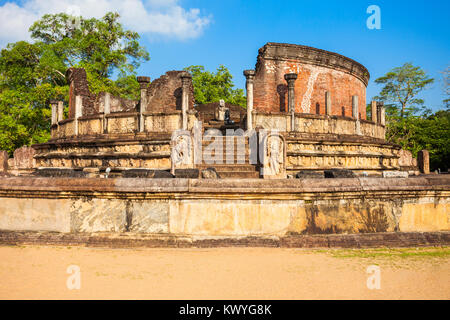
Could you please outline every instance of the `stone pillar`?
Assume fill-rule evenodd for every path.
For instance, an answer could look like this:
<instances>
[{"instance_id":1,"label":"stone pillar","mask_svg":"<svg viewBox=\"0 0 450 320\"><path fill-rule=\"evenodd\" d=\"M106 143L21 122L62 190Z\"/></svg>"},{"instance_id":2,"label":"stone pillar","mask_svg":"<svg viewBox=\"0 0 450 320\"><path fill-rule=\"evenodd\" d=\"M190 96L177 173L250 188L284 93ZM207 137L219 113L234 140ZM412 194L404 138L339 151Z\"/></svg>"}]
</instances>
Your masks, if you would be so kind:
<instances>
[{"instance_id":1,"label":"stone pillar","mask_svg":"<svg viewBox=\"0 0 450 320\"><path fill-rule=\"evenodd\" d=\"M371 104L371 111L372 123L373 121L376 125L378 122L378 118L377 103L376 101L372 101Z\"/></svg>"},{"instance_id":2,"label":"stone pillar","mask_svg":"<svg viewBox=\"0 0 450 320\"><path fill-rule=\"evenodd\" d=\"M0 151L0 172L2 172L4 173L8 171L8 164L9 156L7 151L2 151L4 150Z\"/></svg>"},{"instance_id":3,"label":"stone pillar","mask_svg":"<svg viewBox=\"0 0 450 320\"><path fill-rule=\"evenodd\" d=\"M428 150L422 150L418 152L417 160L419 169L421 173L425 174L429 174L430 173L429 162L429 154Z\"/></svg>"},{"instance_id":4,"label":"stone pillar","mask_svg":"<svg viewBox=\"0 0 450 320\"><path fill-rule=\"evenodd\" d=\"M295 82L298 76L296 73L289 73L284 75L284 77L288 84L288 109L291 114L291 131L295 131L295 92L294 88Z\"/></svg>"},{"instance_id":5,"label":"stone pillar","mask_svg":"<svg viewBox=\"0 0 450 320\"><path fill-rule=\"evenodd\" d=\"M377 114L377 123L381 125L385 125L385 112L384 103L382 102L377 102L377 106L376 110Z\"/></svg>"},{"instance_id":6,"label":"stone pillar","mask_svg":"<svg viewBox=\"0 0 450 320\"><path fill-rule=\"evenodd\" d=\"M246 76L246 80L247 102L247 129L248 131L253 130L253 119L252 115L253 109L253 86L254 82L255 70L245 70L244 73L245 78Z\"/></svg>"},{"instance_id":7,"label":"stone pillar","mask_svg":"<svg viewBox=\"0 0 450 320\"><path fill-rule=\"evenodd\" d=\"M52 100L50 101L51 107L51 124L52 126L57 124L58 122L58 101L56 100Z\"/></svg>"},{"instance_id":8,"label":"stone pillar","mask_svg":"<svg viewBox=\"0 0 450 320\"><path fill-rule=\"evenodd\" d=\"M359 117L358 108L358 96L354 95L353 97L352 95L352 115L357 121Z\"/></svg>"},{"instance_id":9,"label":"stone pillar","mask_svg":"<svg viewBox=\"0 0 450 320\"><path fill-rule=\"evenodd\" d=\"M64 120L64 105L63 101L58 101L58 106L57 119L58 123L63 120Z\"/></svg>"},{"instance_id":10,"label":"stone pillar","mask_svg":"<svg viewBox=\"0 0 450 320\"><path fill-rule=\"evenodd\" d=\"M384 126L385 126L385 108L383 104L382 104L380 108L380 124Z\"/></svg>"},{"instance_id":11,"label":"stone pillar","mask_svg":"<svg viewBox=\"0 0 450 320\"><path fill-rule=\"evenodd\" d=\"M107 117L110 113L111 106L110 99L110 93L105 93L104 109L103 124L103 129L104 133L107 133L108 129L108 117Z\"/></svg>"},{"instance_id":12,"label":"stone pillar","mask_svg":"<svg viewBox=\"0 0 450 320\"><path fill-rule=\"evenodd\" d=\"M191 82L192 76L191 74L187 72L183 72L180 76L182 81L182 128L183 130L187 130L188 126L188 113L187 113L189 105L189 86Z\"/></svg>"},{"instance_id":13,"label":"stone pillar","mask_svg":"<svg viewBox=\"0 0 450 320\"><path fill-rule=\"evenodd\" d=\"M148 85L150 82L150 77L143 76L139 76L138 75L137 80L140 86L140 98L139 119L139 132L144 132L144 128L145 122L143 113L147 111L147 104L148 106L147 97L147 91Z\"/></svg>"},{"instance_id":14,"label":"stone pillar","mask_svg":"<svg viewBox=\"0 0 450 320\"><path fill-rule=\"evenodd\" d=\"M74 130L74 134L77 135L78 135L79 131L78 123L78 119L82 116L83 110L82 97L80 96L76 96L75 99L75 111Z\"/></svg>"},{"instance_id":15,"label":"stone pillar","mask_svg":"<svg viewBox=\"0 0 450 320\"><path fill-rule=\"evenodd\" d=\"M331 93L328 91L326 91L325 94L325 109L326 115L330 115L332 114L331 103Z\"/></svg>"},{"instance_id":16,"label":"stone pillar","mask_svg":"<svg viewBox=\"0 0 450 320\"><path fill-rule=\"evenodd\" d=\"M361 130L359 113L358 104L358 97L359 96L355 95L353 96L352 97L352 117L356 119L355 126L355 131L357 135L361 135Z\"/></svg>"}]
</instances>

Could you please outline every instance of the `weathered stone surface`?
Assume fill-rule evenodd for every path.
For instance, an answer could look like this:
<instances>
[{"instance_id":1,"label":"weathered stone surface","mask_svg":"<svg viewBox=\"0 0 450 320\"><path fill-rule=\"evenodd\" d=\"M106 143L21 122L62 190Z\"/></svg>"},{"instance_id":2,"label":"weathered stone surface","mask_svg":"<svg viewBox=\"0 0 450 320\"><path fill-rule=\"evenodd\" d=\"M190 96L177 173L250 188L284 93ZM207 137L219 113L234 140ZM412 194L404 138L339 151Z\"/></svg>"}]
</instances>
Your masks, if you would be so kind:
<instances>
[{"instance_id":1,"label":"weathered stone surface","mask_svg":"<svg viewBox=\"0 0 450 320\"><path fill-rule=\"evenodd\" d=\"M122 176L125 178L172 178L174 177L170 172L163 170L141 169L131 169L123 171Z\"/></svg>"},{"instance_id":2,"label":"weathered stone surface","mask_svg":"<svg viewBox=\"0 0 450 320\"><path fill-rule=\"evenodd\" d=\"M24 146L20 148L15 150L13 154L14 160L14 165L16 169L30 169L34 167L35 160L34 159L35 151L36 150L31 147Z\"/></svg>"},{"instance_id":3,"label":"weathered stone surface","mask_svg":"<svg viewBox=\"0 0 450 320\"><path fill-rule=\"evenodd\" d=\"M215 168L208 168L201 171L201 175L203 179L220 179L220 177Z\"/></svg>"},{"instance_id":4,"label":"weathered stone surface","mask_svg":"<svg viewBox=\"0 0 450 320\"><path fill-rule=\"evenodd\" d=\"M68 199L24 198L0 198L0 230L25 230L46 231L69 232L71 224L69 211L72 200Z\"/></svg>"},{"instance_id":5,"label":"weathered stone surface","mask_svg":"<svg viewBox=\"0 0 450 320\"><path fill-rule=\"evenodd\" d=\"M296 173L295 178L302 179L318 179L325 178L324 172L304 171L300 171Z\"/></svg>"},{"instance_id":6,"label":"weathered stone surface","mask_svg":"<svg viewBox=\"0 0 450 320\"><path fill-rule=\"evenodd\" d=\"M199 178L199 173L200 175L199 169L176 169L175 172L175 177L178 178L186 178L195 179Z\"/></svg>"},{"instance_id":7,"label":"weathered stone surface","mask_svg":"<svg viewBox=\"0 0 450 320\"><path fill-rule=\"evenodd\" d=\"M127 220L127 202L119 199L80 199L73 202L70 208L71 228L70 232L126 232L128 227Z\"/></svg>"},{"instance_id":8,"label":"weathered stone surface","mask_svg":"<svg viewBox=\"0 0 450 320\"><path fill-rule=\"evenodd\" d=\"M34 175L44 177L65 177L80 178L85 177L87 176L87 172L75 170L70 168L42 168L42 169L35 170Z\"/></svg>"},{"instance_id":9,"label":"weathered stone surface","mask_svg":"<svg viewBox=\"0 0 450 320\"><path fill-rule=\"evenodd\" d=\"M152 178L154 175L154 170L144 169L130 169L122 172L122 176L125 178Z\"/></svg>"},{"instance_id":10,"label":"weathered stone surface","mask_svg":"<svg viewBox=\"0 0 450 320\"><path fill-rule=\"evenodd\" d=\"M134 201L129 203L129 206L127 211L128 217L128 225L129 223L128 231L139 233L167 233L169 230L168 226L169 218L169 201L155 201L151 202L145 201Z\"/></svg>"},{"instance_id":11,"label":"weathered stone surface","mask_svg":"<svg viewBox=\"0 0 450 320\"><path fill-rule=\"evenodd\" d=\"M412 167L417 166L417 159L413 158L411 152L407 150L400 149L399 152L399 166L404 167Z\"/></svg>"},{"instance_id":12,"label":"weathered stone surface","mask_svg":"<svg viewBox=\"0 0 450 320\"><path fill-rule=\"evenodd\" d=\"M154 174L153 178L174 178L174 177L169 171L161 170L154 170Z\"/></svg>"},{"instance_id":13,"label":"weathered stone surface","mask_svg":"<svg viewBox=\"0 0 450 320\"><path fill-rule=\"evenodd\" d=\"M344 169L334 169L330 170L325 170L324 172L325 178L355 178L356 176L353 171Z\"/></svg>"},{"instance_id":14,"label":"weathered stone surface","mask_svg":"<svg viewBox=\"0 0 450 320\"><path fill-rule=\"evenodd\" d=\"M165 248L170 247L177 248L186 248L190 247L199 248L222 247L275 247L298 248L360 248L383 247L393 248L398 247L437 246L448 246L450 242L450 232L406 232L328 235L289 235L281 237L250 236L244 237L223 237L217 238L165 235L124 234L120 237L109 233L96 234L88 233L67 234L56 232L5 231L0 230L0 244L7 245L33 244L38 245L58 245L67 246L78 245L92 247L127 248L138 248L142 247L157 248Z\"/></svg>"},{"instance_id":15,"label":"weathered stone surface","mask_svg":"<svg viewBox=\"0 0 450 320\"><path fill-rule=\"evenodd\" d=\"M418 152L418 156L417 159L419 168L421 173L425 174L429 174L430 173L429 160L429 154L428 150L422 150Z\"/></svg>"},{"instance_id":16,"label":"weathered stone surface","mask_svg":"<svg viewBox=\"0 0 450 320\"><path fill-rule=\"evenodd\" d=\"M356 233L402 231L436 231L449 229L448 209L450 186L448 177L430 177L399 179L362 178L354 179L303 179L269 180L167 179L109 179L10 177L0 179L0 229L13 230L70 230L78 232L125 232L134 228L143 231L166 232L164 216L168 205L170 233L218 236L224 235L245 236L255 234L264 235L283 235L287 233L305 234ZM65 221L69 212L71 218L69 222ZM69 229L61 227L69 225ZM39 197L38 201L31 200Z\"/></svg>"},{"instance_id":17,"label":"weathered stone surface","mask_svg":"<svg viewBox=\"0 0 450 320\"><path fill-rule=\"evenodd\" d=\"M8 171L8 164L9 156L7 151L0 151L0 172L4 172Z\"/></svg>"},{"instance_id":18,"label":"weathered stone surface","mask_svg":"<svg viewBox=\"0 0 450 320\"><path fill-rule=\"evenodd\" d=\"M408 172L404 171L383 171L382 176L384 178L408 178L409 175Z\"/></svg>"}]
</instances>

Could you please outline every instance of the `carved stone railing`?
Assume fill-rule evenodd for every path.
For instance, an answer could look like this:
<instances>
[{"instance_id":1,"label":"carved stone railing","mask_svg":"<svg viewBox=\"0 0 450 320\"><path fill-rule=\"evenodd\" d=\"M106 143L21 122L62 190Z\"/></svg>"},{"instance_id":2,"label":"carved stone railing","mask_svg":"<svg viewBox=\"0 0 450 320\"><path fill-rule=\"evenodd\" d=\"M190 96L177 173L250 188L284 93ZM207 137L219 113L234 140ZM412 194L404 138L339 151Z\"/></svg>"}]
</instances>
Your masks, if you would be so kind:
<instances>
[{"instance_id":1,"label":"carved stone railing","mask_svg":"<svg viewBox=\"0 0 450 320\"><path fill-rule=\"evenodd\" d=\"M359 120L359 127L360 131L358 131L357 120L353 118L331 115L322 115L295 113L295 125L294 130L291 130L291 115L286 112L273 113L253 112L253 124L255 128L259 128L270 129L288 132L313 133L324 133L344 135L360 135L380 139L385 139L385 126L366 120Z\"/></svg>"}]
</instances>

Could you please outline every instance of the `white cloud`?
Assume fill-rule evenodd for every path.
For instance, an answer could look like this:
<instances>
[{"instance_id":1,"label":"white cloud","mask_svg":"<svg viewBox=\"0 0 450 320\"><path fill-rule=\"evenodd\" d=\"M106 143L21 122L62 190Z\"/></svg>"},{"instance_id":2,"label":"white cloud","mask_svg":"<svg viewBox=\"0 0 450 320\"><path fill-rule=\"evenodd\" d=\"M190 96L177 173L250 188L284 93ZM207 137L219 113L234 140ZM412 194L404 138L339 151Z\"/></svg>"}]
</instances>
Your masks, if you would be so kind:
<instances>
[{"instance_id":1,"label":"white cloud","mask_svg":"<svg viewBox=\"0 0 450 320\"><path fill-rule=\"evenodd\" d=\"M32 23L47 13L74 13L79 12L82 16L87 18L94 17L99 18L109 11L118 12L121 16L121 21L125 27L138 32L142 35L156 36L162 36L179 39L195 38L201 35L206 26L210 23L210 17L202 16L199 9L186 9L180 6L177 0L81 0L77 1L63 0L25 0L19 5L10 1L0 7L0 47L7 43L22 40L29 40L29 34L28 30Z\"/></svg>"}]
</instances>

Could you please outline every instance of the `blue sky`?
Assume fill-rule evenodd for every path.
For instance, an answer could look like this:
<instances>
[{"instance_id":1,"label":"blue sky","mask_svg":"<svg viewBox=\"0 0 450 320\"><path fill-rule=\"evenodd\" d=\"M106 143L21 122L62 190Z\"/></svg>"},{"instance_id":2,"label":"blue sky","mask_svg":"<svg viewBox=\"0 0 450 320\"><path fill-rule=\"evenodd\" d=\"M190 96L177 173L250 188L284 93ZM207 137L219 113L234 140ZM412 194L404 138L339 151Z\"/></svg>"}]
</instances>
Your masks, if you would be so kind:
<instances>
[{"instance_id":1,"label":"blue sky","mask_svg":"<svg viewBox=\"0 0 450 320\"><path fill-rule=\"evenodd\" d=\"M422 96L428 106L435 110L442 107L443 94L441 73L450 63L450 0L412 1L303 1L239 0L215 1L191 0L100 0L64 1L48 0L24 0L14 4L9 1L0 0L0 42L19 40L13 37L24 37L15 26L11 32L4 31L12 24L6 24L9 16L15 16L23 25L43 12L55 10L63 11L66 6L79 6L83 15L117 8L124 18L124 24L142 34L141 42L150 53L151 60L140 67L139 74L150 76L153 80L168 70L176 70L191 65L203 65L210 70L214 70L220 64L227 66L233 74L236 86L243 89L245 80L242 71L254 67L258 49L267 42L284 42L311 46L339 53L360 62L369 70L371 77L367 92L368 100L379 92L380 86L374 85L374 80L391 69L409 61L420 66L437 81ZM366 20L371 15L365 12L370 5L378 5L381 11L381 30L369 30L366 26Z\"/></svg>"}]
</instances>

